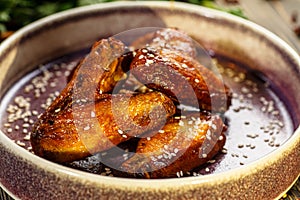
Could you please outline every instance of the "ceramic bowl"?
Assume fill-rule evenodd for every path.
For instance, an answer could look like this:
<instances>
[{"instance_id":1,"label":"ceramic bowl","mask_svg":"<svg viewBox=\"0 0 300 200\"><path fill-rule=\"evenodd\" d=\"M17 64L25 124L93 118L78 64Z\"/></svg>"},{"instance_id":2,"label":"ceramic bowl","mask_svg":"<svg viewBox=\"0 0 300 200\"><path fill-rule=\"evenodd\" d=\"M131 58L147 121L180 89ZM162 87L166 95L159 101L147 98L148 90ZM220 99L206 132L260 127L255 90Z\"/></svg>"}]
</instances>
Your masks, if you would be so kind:
<instances>
[{"instance_id":1,"label":"ceramic bowl","mask_svg":"<svg viewBox=\"0 0 300 200\"><path fill-rule=\"evenodd\" d=\"M276 199L286 192L299 176L300 168L300 110L300 56L282 40L267 30L249 21L221 12L193 5L173 2L116 2L73 9L40 20L23 28L1 44L0 51L0 72L1 99L7 90L20 78L40 64L78 50L90 47L97 39L108 36L137 27L178 27L198 39L207 48L226 56L249 65L254 70L266 74L271 81L282 88L282 94L289 104L294 124L294 131L289 139L283 144L268 154L246 165L220 173L202 176L181 178L149 180L109 177L91 174L59 165L36 156L12 142L1 130L0 135L0 173L1 187L9 194L16 199Z\"/></svg>"}]
</instances>

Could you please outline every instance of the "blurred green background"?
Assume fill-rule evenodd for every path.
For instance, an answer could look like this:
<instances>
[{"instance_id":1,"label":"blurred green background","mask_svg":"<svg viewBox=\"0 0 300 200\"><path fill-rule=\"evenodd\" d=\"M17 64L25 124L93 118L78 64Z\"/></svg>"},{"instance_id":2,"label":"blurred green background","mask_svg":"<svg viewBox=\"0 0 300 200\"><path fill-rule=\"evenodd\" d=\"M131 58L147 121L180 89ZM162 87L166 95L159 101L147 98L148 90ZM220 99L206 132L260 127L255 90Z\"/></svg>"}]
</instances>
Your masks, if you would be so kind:
<instances>
[{"instance_id":1,"label":"blurred green background","mask_svg":"<svg viewBox=\"0 0 300 200\"><path fill-rule=\"evenodd\" d=\"M60 1L56 0L50 1L52 0L0 0L0 28L1 38L3 39L7 37L15 31L24 26L36 20L54 13L72 8L99 3L110 2L119 0L64 0ZM175 0L178 1L186 2L216 9L221 10L243 17L245 17L242 12L240 8L228 9L224 8L217 5L214 0Z\"/></svg>"}]
</instances>

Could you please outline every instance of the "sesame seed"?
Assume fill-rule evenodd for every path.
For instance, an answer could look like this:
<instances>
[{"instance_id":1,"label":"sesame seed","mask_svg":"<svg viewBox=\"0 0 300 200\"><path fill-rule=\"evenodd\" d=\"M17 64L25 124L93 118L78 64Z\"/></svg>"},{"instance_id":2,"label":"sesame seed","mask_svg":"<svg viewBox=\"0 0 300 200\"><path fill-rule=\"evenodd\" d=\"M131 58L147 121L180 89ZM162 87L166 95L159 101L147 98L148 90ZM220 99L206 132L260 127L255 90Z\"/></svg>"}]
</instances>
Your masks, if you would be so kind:
<instances>
[{"instance_id":1,"label":"sesame seed","mask_svg":"<svg viewBox=\"0 0 300 200\"><path fill-rule=\"evenodd\" d=\"M176 154L179 152L178 148L175 148L174 151L175 155Z\"/></svg>"},{"instance_id":2,"label":"sesame seed","mask_svg":"<svg viewBox=\"0 0 300 200\"><path fill-rule=\"evenodd\" d=\"M252 88L252 90L254 93L258 93L259 89L257 87L253 87L255 88Z\"/></svg>"},{"instance_id":3,"label":"sesame seed","mask_svg":"<svg viewBox=\"0 0 300 200\"><path fill-rule=\"evenodd\" d=\"M216 130L217 128L218 127L214 124L211 125L212 129Z\"/></svg>"},{"instance_id":4,"label":"sesame seed","mask_svg":"<svg viewBox=\"0 0 300 200\"><path fill-rule=\"evenodd\" d=\"M10 127L12 125L10 123L6 123L5 122L4 127Z\"/></svg>"},{"instance_id":5,"label":"sesame seed","mask_svg":"<svg viewBox=\"0 0 300 200\"><path fill-rule=\"evenodd\" d=\"M247 134L246 136L250 138L254 139L260 135L253 133L251 134Z\"/></svg>"},{"instance_id":6,"label":"sesame seed","mask_svg":"<svg viewBox=\"0 0 300 200\"><path fill-rule=\"evenodd\" d=\"M101 154L102 156L106 156L107 154L107 152L102 152Z\"/></svg>"},{"instance_id":7,"label":"sesame seed","mask_svg":"<svg viewBox=\"0 0 300 200\"><path fill-rule=\"evenodd\" d=\"M33 109L32 114L36 116L39 115L38 111L34 110Z\"/></svg>"},{"instance_id":8,"label":"sesame seed","mask_svg":"<svg viewBox=\"0 0 300 200\"><path fill-rule=\"evenodd\" d=\"M267 108L266 107L262 107L261 110L262 112L266 112Z\"/></svg>"},{"instance_id":9,"label":"sesame seed","mask_svg":"<svg viewBox=\"0 0 300 200\"><path fill-rule=\"evenodd\" d=\"M27 145L25 143L18 140L17 142L16 140L16 144L22 147L25 147Z\"/></svg>"},{"instance_id":10,"label":"sesame seed","mask_svg":"<svg viewBox=\"0 0 300 200\"><path fill-rule=\"evenodd\" d=\"M274 141L271 141L267 144L271 147L274 147L275 143L274 145Z\"/></svg>"},{"instance_id":11,"label":"sesame seed","mask_svg":"<svg viewBox=\"0 0 300 200\"><path fill-rule=\"evenodd\" d=\"M206 162L212 164L216 162L216 160L210 160Z\"/></svg>"},{"instance_id":12,"label":"sesame seed","mask_svg":"<svg viewBox=\"0 0 300 200\"><path fill-rule=\"evenodd\" d=\"M180 174L182 177L183 175L183 171L181 169Z\"/></svg>"},{"instance_id":13,"label":"sesame seed","mask_svg":"<svg viewBox=\"0 0 300 200\"><path fill-rule=\"evenodd\" d=\"M181 119L179 122L179 126L184 126L184 123Z\"/></svg>"},{"instance_id":14,"label":"sesame seed","mask_svg":"<svg viewBox=\"0 0 300 200\"><path fill-rule=\"evenodd\" d=\"M30 139L30 134L28 134L23 138L25 141L29 141Z\"/></svg>"},{"instance_id":15,"label":"sesame seed","mask_svg":"<svg viewBox=\"0 0 300 200\"><path fill-rule=\"evenodd\" d=\"M64 74L65 77L68 77L70 75L70 71L65 71Z\"/></svg>"},{"instance_id":16,"label":"sesame seed","mask_svg":"<svg viewBox=\"0 0 300 200\"><path fill-rule=\"evenodd\" d=\"M239 155L235 153L232 153L231 156L234 157L239 157Z\"/></svg>"},{"instance_id":17,"label":"sesame seed","mask_svg":"<svg viewBox=\"0 0 300 200\"><path fill-rule=\"evenodd\" d=\"M234 77L233 80L234 82L238 83L242 81L239 77Z\"/></svg>"},{"instance_id":18,"label":"sesame seed","mask_svg":"<svg viewBox=\"0 0 300 200\"><path fill-rule=\"evenodd\" d=\"M26 128L30 127L30 124L26 123L25 123L21 126L24 128Z\"/></svg>"},{"instance_id":19,"label":"sesame seed","mask_svg":"<svg viewBox=\"0 0 300 200\"><path fill-rule=\"evenodd\" d=\"M188 68L188 67L184 62L182 65L183 68Z\"/></svg>"},{"instance_id":20,"label":"sesame seed","mask_svg":"<svg viewBox=\"0 0 300 200\"><path fill-rule=\"evenodd\" d=\"M245 87L242 87L241 90L241 92L246 94L249 93L249 89Z\"/></svg>"},{"instance_id":21,"label":"sesame seed","mask_svg":"<svg viewBox=\"0 0 300 200\"><path fill-rule=\"evenodd\" d=\"M238 94L234 92L232 95L232 98L236 99L236 97L237 99L239 95Z\"/></svg>"},{"instance_id":22,"label":"sesame seed","mask_svg":"<svg viewBox=\"0 0 300 200\"><path fill-rule=\"evenodd\" d=\"M248 98L252 98L253 96L253 94L249 93L247 95Z\"/></svg>"},{"instance_id":23,"label":"sesame seed","mask_svg":"<svg viewBox=\"0 0 300 200\"><path fill-rule=\"evenodd\" d=\"M240 108L234 108L233 111L235 112L239 112L240 110Z\"/></svg>"},{"instance_id":24,"label":"sesame seed","mask_svg":"<svg viewBox=\"0 0 300 200\"><path fill-rule=\"evenodd\" d=\"M224 148L220 151L224 154L227 154L228 152L229 151L225 148Z\"/></svg>"},{"instance_id":25,"label":"sesame seed","mask_svg":"<svg viewBox=\"0 0 300 200\"><path fill-rule=\"evenodd\" d=\"M152 54L148 54L148 57L152 58L156 57Z\"/></svg>"},{"instance_id":26,"label":"sesame seed","mask_svg":"<svg viewBox=\"0 0 300 200\"><path fill-rule=\"evenodd\" d=\"M148 60L147 58L146 63L147 64L153 64L155 62L152 60Z\"/></svg>"},{"instance_id":27,"label":"sesame seed","mask_svg":"<svg viewBox=\"0 0 300 200\"><path fill-rule=\"evenodd\" d=\"M52 82L48 85L51 85L49 86L53 88L57 86L56 82Z\"/></svg>"}]
</instances>

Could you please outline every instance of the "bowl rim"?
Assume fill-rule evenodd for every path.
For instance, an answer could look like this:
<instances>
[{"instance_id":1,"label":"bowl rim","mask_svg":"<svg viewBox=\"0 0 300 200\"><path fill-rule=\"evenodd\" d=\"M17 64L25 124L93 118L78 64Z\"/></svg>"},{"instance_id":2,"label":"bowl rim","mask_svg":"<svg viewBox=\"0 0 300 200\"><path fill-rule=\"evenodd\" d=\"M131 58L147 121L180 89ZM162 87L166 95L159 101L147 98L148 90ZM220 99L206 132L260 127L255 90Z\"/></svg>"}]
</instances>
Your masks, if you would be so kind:
<instances>
[{"instance_id":1,"label":"bowl rim","mask_svg":"<svg viewBox=\"0 0 300 200\"><path fill-rule=\"evenodd\" d=\"M248 164L222 172L203 176L175 178L157 179L138 179L102 176L70 168L47 160L39 157L29 152L16 144L10 139L0 130L0 141L19 156L46 170L56 173L67 175L73 177L87 180L95 183L104 184L110 187L122 187L126 188L130 187L134 188L138 187L146 190L159 189L171 189L175 190L185 185L214 184L218 182L225 182L229 181L229 177L234 177L237 179L264 169L266 165L270 165L285 154L286 151L300 143L300 125L294 132L292 136L279 147L271 152L256 160ZM289 54L300 68L300 58L296 51L280 38L270 31L263 27L255 23L227 13L220 11L196 5L179 2L164 2L160 1L132 2L115 2L103 3L75 8L54 14L36 21L20 29L10 37L2 42L0 46L0 54L9 50L12 44L16 43L25 35L44 26L50 22L56 21L89 12L98 11L120 7L124 8L137 7L135 6L149 7L153 9L158 8L170 8L170 4L173 9L180 9L185 11L197 13L209 18L221 18L240 24L266 37L282 49ZM4 188L2 184L0 182L0 186Z\"/></svg>"}]
</instances>

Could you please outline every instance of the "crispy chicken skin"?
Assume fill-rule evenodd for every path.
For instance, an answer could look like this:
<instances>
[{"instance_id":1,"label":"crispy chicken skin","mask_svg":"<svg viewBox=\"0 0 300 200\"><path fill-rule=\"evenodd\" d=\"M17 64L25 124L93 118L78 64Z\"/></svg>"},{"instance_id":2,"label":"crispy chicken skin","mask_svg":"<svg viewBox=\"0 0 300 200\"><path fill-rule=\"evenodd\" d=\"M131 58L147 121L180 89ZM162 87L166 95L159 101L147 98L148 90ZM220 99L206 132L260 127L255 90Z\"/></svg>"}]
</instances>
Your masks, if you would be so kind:
<instances>
[{"instance_id":1,"label":"crispy chicken skin","mask_svg":"<svg viewBox=\"0 0 300 200\"><path fill-rule=\"evenodd\" d=\"M121 167L122 170L134 176L141 176L147 178L161 178L176 177L180 171L187 172L205 163L218 153L223 148L225 141L225 137L224 132L226 127L219 116L210 116L197 113L199 114L193 114L181 119L172 118L164 127L150 138L142 138L138 143L135 155L123 163Z\"/></svg>"},{"instance_id":2,"label":"crispy chicken skin","mask_svg":"<svg viewBox=\"0 0 300 200\"><path fill-rule=\"evenodd\" d=\"M181 104L190 105L205 110L220 112L226 111L230 105L231 99L230 91L218 77L213 72L202 65L192 58L187 56L177 54L176 52L166 51L158 51L147 48L137 50L136 55L133 60L130 67L131 68L131 72L137 79L148 87L152 89L160 91L170 96L173 100L178 102Z\"/></svg>"},{"instance_id":3,"label":"crispy chicken skin","mask_svg":"<svg viewBox=\"0 0 300 200\"><path fill-rule=\"evenodd\" d=\"M101 99L99 99L95 102L73 102L64 109L58 111L54 114L48 116L47 120L42 120L35 126L31 140L34 152L38 155L45 158L59 163L68 162L84 158L90 155L110 148L133 137L140 135L147 131L162 127L166 120L175 113L175 107L172 101L167 97L161 93L157 92L151 92L143 94L117 94L113 95L109 94L103 94Z\"/></svg>"}]
</instances>

